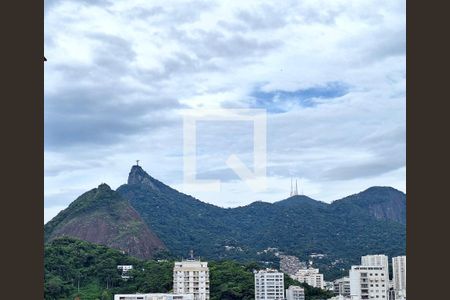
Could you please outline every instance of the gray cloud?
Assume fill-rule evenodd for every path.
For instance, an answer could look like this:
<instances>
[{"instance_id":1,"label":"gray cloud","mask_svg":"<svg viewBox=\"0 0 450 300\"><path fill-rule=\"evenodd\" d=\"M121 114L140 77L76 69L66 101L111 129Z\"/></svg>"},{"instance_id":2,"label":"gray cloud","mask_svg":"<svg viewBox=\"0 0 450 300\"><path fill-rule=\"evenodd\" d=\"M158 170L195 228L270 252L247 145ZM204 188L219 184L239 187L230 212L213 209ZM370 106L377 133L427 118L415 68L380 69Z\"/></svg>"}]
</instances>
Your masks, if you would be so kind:
<instances>
[{"instance_id":1,"label":"gray cloud","mask_svg":"<svg viewBox=\"0 0 450 300\"><path fill-rule=\"evenodd\" d=\"M171 36L177 39L188 49L194 53L196 57L203 61L207 61L214 58L241 59L254 55L261 55L273 50L282 45L282 41L273 39L267 37L263 40L259 40L251 37L246 37L238 33L227 35L218 30L209 30L199 29L192 31L189 33L183 30L172 28Z\"/></svg>"},{"instance_id":2,"label":"gray cloud","mask_svg":"<svg viewBox=\"0 0 450 300\"><path fill-rule=\"evenodd\" d=\"M126 139L144 132L156 130L174 122L169 115L161 115L162 111L172 109L180 106L176 100L160 98L156 95L146 95L134 94L127 88L107 85L94 88L68 88L55 95L46 97L45 118L45 145L49 151L70 146L91 145L109 145L119 143ZM130 98L135 98L133 102L127 104L127 99L120 94L128 94Z\"/></svg>"},{"instance_id":3,"label":"gray cloud","mask_svg":"<svg viewBox=\"0 0 450 300\"><path fill-rule=\"evenodd\" d=\"M286 195L283 185L291 176L301 178L318 199L335 199L372 184L395 185L400 188L404 182L405 148L405 34L403 1L335 1L331 2L313 1L246 1L241 3L214 1L169 2L155 0L137 5L132 1L99 1L78 2L62 1L45 1L45 52L49 59L45 66L45 152L46 208L64 206L74 199L79 192L105 181L118 185L125 182L130 162L139 158L153 176L181 188L183 175L182 120L180 109L205 108L255 108L255 87L260 87L263 97L256 107L270 109L270 103L283 96L282 110L268 117L268 172L270 184L267 193L255 194L245 189L224 162L230 154L236 154L252 169L251 127L217 123L200 127L198 134L198 178L203 179L220 179L224 181L222 193L208 194L185 191L206 201L239 205L258 199L266 201L278 200ZM346 83L345 92L326 95L326 91L314 90L331 82ZM294 99L297 93L313 90L319 94L310 95L314 105L298 105Z\"/></svg>"},{"instance_id":4,"label":"gray cloud","mask_svg":"<svg viewBox=\"0 0 450 300\"><path fill-rule=\"evenodd\" d=\"M110 0L78 0L77 2L80 4L85 5L102 7L106 7L110 5L111 5L112 1ZM45 12L49 11L50 10L55 6L71 2L68 0L45 0L44 2L44 6Z\"/></svg>"}]
</instances>

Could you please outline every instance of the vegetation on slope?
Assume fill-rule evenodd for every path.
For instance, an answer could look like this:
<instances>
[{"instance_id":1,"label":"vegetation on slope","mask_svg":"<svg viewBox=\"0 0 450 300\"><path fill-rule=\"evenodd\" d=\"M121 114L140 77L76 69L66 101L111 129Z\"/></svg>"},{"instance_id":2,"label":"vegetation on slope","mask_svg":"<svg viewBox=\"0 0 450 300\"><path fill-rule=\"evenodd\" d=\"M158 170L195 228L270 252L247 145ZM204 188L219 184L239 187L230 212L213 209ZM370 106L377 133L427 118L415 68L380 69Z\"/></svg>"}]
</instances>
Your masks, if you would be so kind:
<instances>
[{"instance_id":1,"label":"vegetation on slope","mask_svg":"<svg viewBox=\"0 0 450 300\"><path fill-rule=\"evenodd\" d=\"M47 242L62 236L68 236L122 250L135 257L148 259L158 252L165 248L161 240L153 233L135 210L128 202L116 192L111 189L106 184L102 184L97 188L90 190L79 197L64 210L44 226L45 238Z\"/></svg>"},{"instance_id":2,"label":"vegetation on slope","mask_svg":"<svg viewBox=\"0 0 450 300\"><path fill-rule=\"evenodd\" d=\"M65 237L54 240L45 245L45 282L44 287L46 300L74 299L78 296L80 300L92 300L96 299L111 300L116 293L129 293L170 292L172 288L173 260L141 260L125 255L119 251L102 246L70 238ZM259 269L259 265L255 263L242 264L231 261L219 261L217 262L209 262L210 270L211 300L241 300L254 298L254 283L253 270ZM307 299L324 299L329 297L331 293L302 284L305 288ZM127 280L122 279L117 269L119 264L131 264L134 268L129 274L133 277ZM301 285L286 276L285 281L286 287L292 284Z\"/></svg>"},{"instance_id":3,"label":"vegetation on slope","mask_svg":"<svg viewBox=\"0 0 450 300\"><path fill-rule=\"evenodd\" d=\"M130 173L131 180L117 190L138 211L142 218L164 242L173 255L185 255L191 249L203 257L214 260L231 259L243 262L254 261L265 261L276 267L278 257L266 253L261 254L264 249L275 247L285 254L294 255L305 261L310 259L309 255L315 253L326 254L323 258L314 262L324 273L327 281L338 277L353 264L358 263L362 255L373 253L384 253L391 256L404 255L406 244L406 228L403 223L383 218L382 208L376 207L376 211L371 211L373 204L370 199L381 199L388 209L389 198L393 197L405 205L405 194L390 188L373 188L359 194L355 197L329 204L315 200L305 196L296 196L274 203L256 202L243 207L227 209L208 204L170 188L149 175L140 167L134 166ZM378 218L373 215L377 213Z\"/></svg>"}]
</instances>

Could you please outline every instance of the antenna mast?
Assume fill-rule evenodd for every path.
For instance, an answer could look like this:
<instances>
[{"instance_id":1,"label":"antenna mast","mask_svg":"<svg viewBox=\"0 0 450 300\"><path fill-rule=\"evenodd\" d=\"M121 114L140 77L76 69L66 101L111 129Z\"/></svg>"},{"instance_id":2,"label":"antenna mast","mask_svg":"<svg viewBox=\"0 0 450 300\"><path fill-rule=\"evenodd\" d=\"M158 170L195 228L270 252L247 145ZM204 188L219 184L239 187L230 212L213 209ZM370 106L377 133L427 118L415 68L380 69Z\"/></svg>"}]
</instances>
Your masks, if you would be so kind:
<instances>
[{"instance_id":1,"label":"antenna mast","mask_svg":"<svg viewBox=\"0 0 450 300\"><path fill-rule=\"evenodd\" d=\"M293 187L292 176L291 178L291 182L290 197L294 196L293 195Z\"/></svg>"}]
</instances>

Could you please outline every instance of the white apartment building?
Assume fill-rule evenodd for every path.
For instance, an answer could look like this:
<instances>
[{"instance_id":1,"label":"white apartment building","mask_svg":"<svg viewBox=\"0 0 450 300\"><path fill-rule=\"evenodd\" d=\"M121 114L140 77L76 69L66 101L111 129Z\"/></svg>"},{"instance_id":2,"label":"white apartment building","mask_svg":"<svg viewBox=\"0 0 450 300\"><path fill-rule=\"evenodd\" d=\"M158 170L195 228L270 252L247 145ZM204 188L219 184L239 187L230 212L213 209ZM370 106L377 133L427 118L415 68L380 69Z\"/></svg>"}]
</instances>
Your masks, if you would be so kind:
<instances>
[{"instance_id":1,"label":"white apartment building","mask_svg":"<svg viewBox=\"0 0 450 300\"><path fill-rule=\"evenodd\" d=\"M400 256L392 258L393 274L393 286L396 298L406 298L406 256Z\"/></svg>"},{"instance_id":2,"label":"white apartment building","mask_svg":"<svg viewBox=\"0 0 450 300\"><path fill-rule=\"evenodd\" d=\"M361 265L364 266L382 266L384 267L386 271L385 273L386 277L386 281L389 282L389 260L388 256L382 254L379 254L375 255L370 255L362 256L361 259Z\"/></svg>"},{"instance_id":3,"label":"white apartment building","mask_svg":"<svg viewBox=\"0 0 450 300\"><path fill-rule=\"evenodd\" d=\"M333 282L334 286L333 290L336 296L337 295L341 295L347 297L351 296L350 295L350 278L348 277L342 277L344 278L337 279Z\"/></svg>"},{"instance_id":4,"label":"white apartment building","mask_svg":"<svg viewBox=\"0 0 450 300\"><path fill-rule=\"evenodd\" d=\"M284 300L284 274L276 270L270 269L255 271L255 300Z\"/></svg>"},{"instance_id":5,"label":"white apartment building","mask_svg":"<svg viewBox=\"0 0 450 300\"><path fill-rule=\"evenodd\" d=\"M339 296L334 296L334 297L327 299L330 300L351 300L351 299L342 295L337 295Z\"/></svg>"},{"instance_id":6,"label":"white apartment building","mask_svg":"<svg viewBox=\"0 0 450 300\"><path fill-rule=\"evenodd\" d=\"M381 266L352 266L350 272L350 295L352 300L373 299L388 300L388 286L389 284L386 280L386 272L385 267Z\"/></svg>"},{"instance_id":7,"label":"white apartment building","mask_svg":"<svg viewBox=\"0 0 450 300\"><path fill-rule=\"evenodd\" d=\"M304 290L302 287L298 286L289 286L288 290L287 288L286 291L286 300L305 300L305 295Z\"/></svg>"},{"instance_id":8,"label":"white apartment building","mask_svg":"<svg viewBox=\"0 0 450 300\"><path fill-rule=\"evenodd\" d=\"M174 293L179 294L194 294L194 300L210 300L209 270L206 262L202 262L198 260L192 259L188 260L184 260L180 262L175 262L173 273L173 289Z\"/></svg>"},{"instance_id":9,"label":"white apartment building","mask_svg":"<svg viewBox=\"0 0 450 300\"><path fill-rule=\"evenodd\" d=\"M324 287L324 281L323 274L319 274L319 269L311 268L307 268L309 269L300 269L292 278L300 282L305 283L306 283L311 286L323 289Z\"/></svg>"},{"instance_id":10,"label":"white apartment building","mask_svg":"<svg viewBox=\"0 0 450 300\"><path fill-rule=\"evenodd\" d=\"M150 293L148 294L118 294L114 295L114 300L193 300L195 297L191 294L179 295L181 294L172 294L154 293Z\"/></svg>"}]
</instances>

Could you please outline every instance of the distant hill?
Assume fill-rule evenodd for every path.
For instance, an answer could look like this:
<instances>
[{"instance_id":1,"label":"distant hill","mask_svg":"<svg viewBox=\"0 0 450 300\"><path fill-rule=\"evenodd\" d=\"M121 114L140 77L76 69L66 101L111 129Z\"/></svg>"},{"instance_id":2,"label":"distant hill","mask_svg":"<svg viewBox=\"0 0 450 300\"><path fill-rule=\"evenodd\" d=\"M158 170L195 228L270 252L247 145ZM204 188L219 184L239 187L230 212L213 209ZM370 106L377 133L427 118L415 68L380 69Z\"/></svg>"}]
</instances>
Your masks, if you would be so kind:
<instances>
[{"instance_id":1,"label":"distant hill","mask_svg":"<svg viewBox=\"0 0 450 300\"><path fill-rule=\"evenodd\" d=\"M402 224L406 224L406 198L405 194L391 187L371 187L363 192L343 198L343 199L333 202L333 206L345 209L349 208L351 206L357 206L374 217L379 220L388 220L398 222Z\"/></svg>"},{"instance_id":2,"label":"distant hill","mask_svg":"<svg viewBox=\"0 0 450 300\"><path fill-rule=\"evenodd\" d=\"M233 259L241 261L258 261L276 265L278 252L297 256L303 261L311 260L330 278L338 276L352 264L358 263L362 255L378 253L384 253L390 256L405 254L406 244L406 194L389 187L374 187L362 192L328 204L305 196L295 196L274 203L256 202L249 205L235 208L221 208L201 201L175 190L147 174L140 166L132 166L127 183L119 187L116 194L128 201L120 201L125 209L113 210L115 215L108 224L111 228L118 217L129 211L126 215L132 215L146 224L150 232L154 232L174 256L185 256L192 249L198 255L206 259ZM46 225L46 235L59 236L61 232L77 233L77 237L87 240L90 236L84 232L99 231L90 227L98 227L91 217L85 216L95 215L98 209L95 205L83 209L76 217L84 216L83 222L79 222L82 229L69 229L66 221L68 212L63 212ZM153 245L162 246L153 234ZM317 258L311 258L310 254L324 254ZM137 212L137 216L131 213L131 206ZM69 206L68 211L74 206L79 199ZM103 196L97 195L99 202ZM131 247L125 247L131 252Z\"/></svg>"},{"instance_id":3,"label":"distant hill","mask_svg":"<svg viewBox=\"0 0 450 300\"><path fill-rule=\"evenodd\" d=\"M325 263L330 267L348 267L349 264L358 262L361 255L372 253L385 253L391 256L405 254L406 240L406 233L404 212L406 208L406 195L392 188L384 187L375 187L329 204L304 196L295 196L275 203L255 202L246 206L226 209L205 203L175 190L150 176L140 166L133 166L130 172L128 183L118 188L117 192L130 201L131 205L139 212L145 222L153 229L175 255L184 255L192 248L197 254L207 258L220 259L232 258L240 260L257 259L265 260L269 258L255 254L270 247L277 247L280 251L298 256L306 260L311 253L319 253L326 254Z\"/></svg>"},{"instance_id":4,"label":"distant hill","mask_svg":"<svg viewBox=\"0 0 450 300\"><path fill-rule=\"evenodd\" d=\"M128 201L123 198L106 184L102 184L97 188L93 189L83 194L49 222L44 226L45 240L49 241L62 236L68 236L103 245L124 251L133 256L140 258L150 258L158 251L165 249L163 242L153 233L135 210L129 205Z\"/></svg>"}]
</instances>

